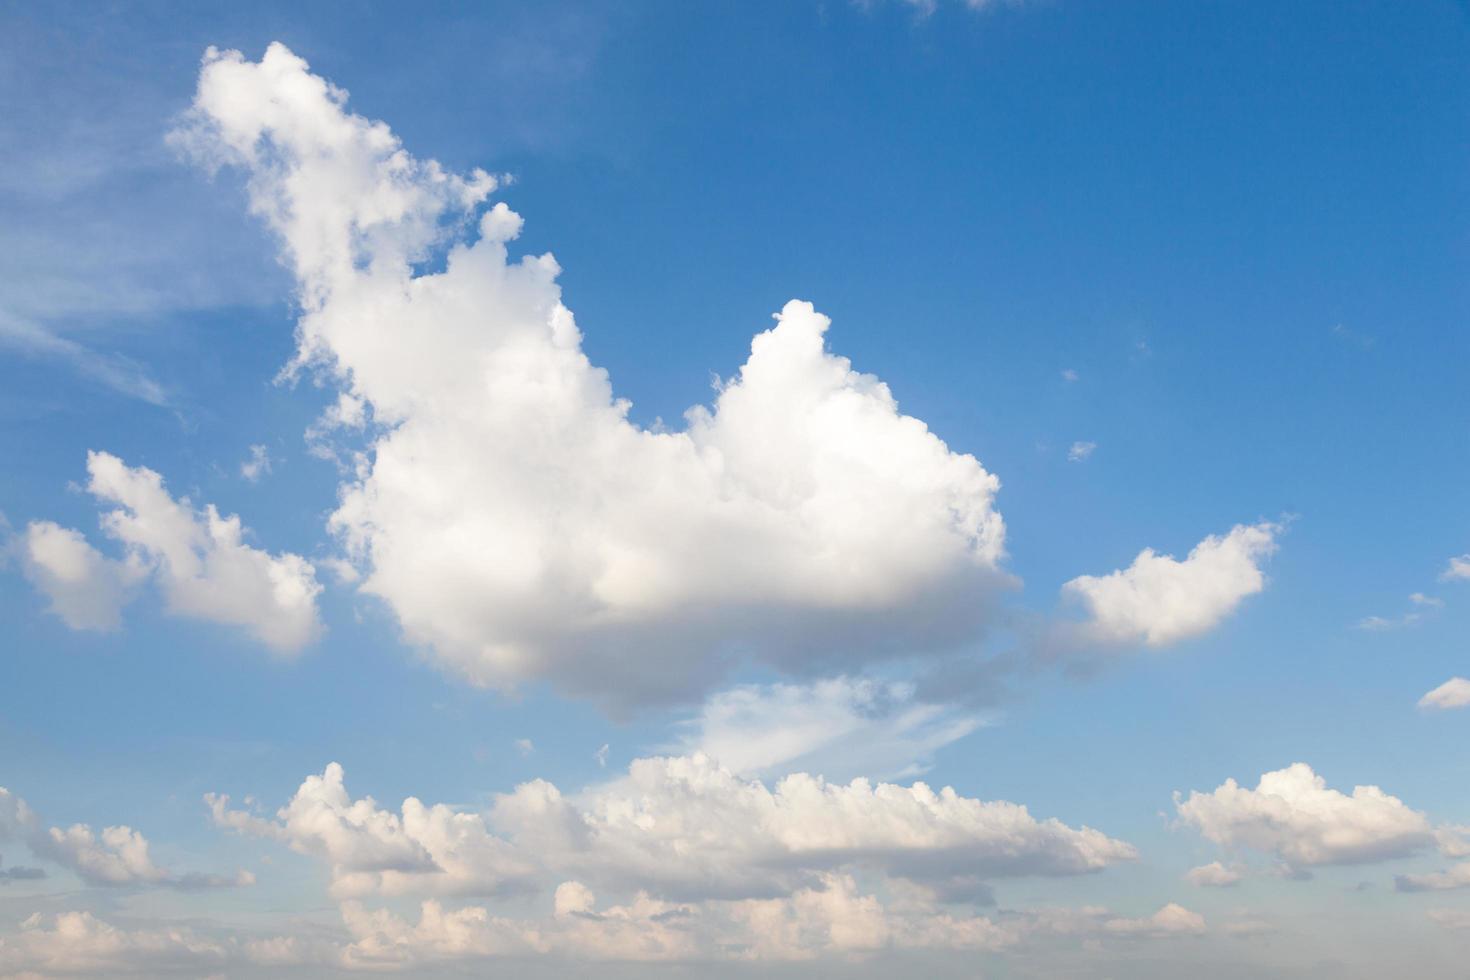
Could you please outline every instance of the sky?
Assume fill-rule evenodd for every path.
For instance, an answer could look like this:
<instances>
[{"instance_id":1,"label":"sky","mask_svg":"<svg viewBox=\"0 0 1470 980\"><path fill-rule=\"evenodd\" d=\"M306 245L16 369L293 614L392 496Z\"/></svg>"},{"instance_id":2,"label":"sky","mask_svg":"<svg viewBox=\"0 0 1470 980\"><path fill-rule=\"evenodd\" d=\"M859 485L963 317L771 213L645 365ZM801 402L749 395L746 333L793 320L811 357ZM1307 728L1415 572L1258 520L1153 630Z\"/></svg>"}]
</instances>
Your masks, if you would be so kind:
<instances>
[{"instance_id":1,"label":"sky","mask_svg":"<svg viewBox=\"0 0 1470 980\"><path fill-rule=\"evenodd\" d=\"M768 3L74 4L0 5L0 909L0 977L172 976L879 977L1461 976L1470 933L1470 509L1470 330L1470 10L1463 3L1006 0L788 0Z\"/></svg>"}]
</instances>

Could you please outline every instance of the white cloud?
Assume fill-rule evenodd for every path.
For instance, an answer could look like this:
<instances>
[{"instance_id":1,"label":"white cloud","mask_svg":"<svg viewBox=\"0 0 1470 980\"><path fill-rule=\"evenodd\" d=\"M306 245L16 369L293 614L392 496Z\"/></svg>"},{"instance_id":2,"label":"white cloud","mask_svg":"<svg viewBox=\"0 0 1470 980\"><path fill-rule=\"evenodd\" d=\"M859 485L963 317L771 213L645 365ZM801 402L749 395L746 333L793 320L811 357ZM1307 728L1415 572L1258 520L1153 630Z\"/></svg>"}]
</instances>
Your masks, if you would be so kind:
<instances>
[{"instance_id":1,"label":"white cloud","mask_svg":"<svg viewBox=\"0 0 1470 980\"><path fill-rule=\"evenodd\" d=\"M1435 846L1437 838L1425 815L1375 786L1355 786L1350 796L1326 787L1325 780L1304 763L1295 763L1287 768L1263 774L1254 790L1246 789L1230 779L1211 793L1191 792L1187 800L1176 795L1176 806L1181 822L1198 830L1206 838L1226 848L1246 848L1273 855L1298 875L1312 866L1365 863L1404 857Z\"/></svg>"},{"instance_id":2,"label":"white cloud","mask_svg":"<svg viewBox=\"0 0 1470 980\"><path fill-rule=\"evenodd\" d=\"M27 577L49 600L50 610L72 628L105 631L116 630L121 624L121 610L133 598L137 587L148 575L148 568L136 554L121 561L105 557L88 543L80 532L46 521L36 521L28 526L20 543L22 567Z\"/></svg>"},{"instance_id":3,"label":"white cloud","mask_svg":"<svg viewBox=\"0 0 1470 980\"><path fill-rule=\"evenodd\" d=\"M534 744L532 740L527 738L520 738L515 740L514 745L517 751L522 757L526 757L534 752Z\"/></svg>"},{"instance_id":4,"label":"white cloud","mask_svg":"<svg viewBox=\"0 0 1470 980\"><path fill-rule=\"evenodd\" d=\"M291 801L270 820L230 807L228 797L206 796L216 825L275 840L331 865L333 894L339 897L409 894L489 894L528 889L537 881L577 879L626 894L640 889L669 900L737 899L785 895L818 882L824 874L859 868L918 884L927 892L961 900L982 895L988 878L1086 874L1136 857L1133 847L1089 828L1074 829L1054 820L1037 821L1022 805L965 798L948 788L935 792L921 782L908 787L862 780L839 786L806 774L791 775L771 786L739 778L703 756L635 759L627 775L569 798L544 779L528 782L498 797L488 816L407 799L400 814L379 807L371 798L350 799L339 764L306 779Z\"/></svg>"},{"instance_id":5,"label":"white cloud","mask_svg":"<svg viewBox=\"0 0 1470 980\"><path fill-rule=\"evenodd\" d=\"M0 839L21 838L37 857L63 865L89 884L104 886L153 885L189 889L224 887L253 884L252 873L243 870L232 876L197 873L178 873L156 865L152 857L150 843L143 834L127 826L109 826L96 834L89 825L78 823L66 828L56 827L44 828L38 816L21 797L0 786Z\"/></svg>"},{"instance_id":6,"label":"white cloud","mask_svg":"<svg viewBox=\"0 0 1470 980\"><path fill-rule=\"evenodd\" d=\"M927 769L933 752L972 733L983 721L950 707L918 701L912 684L840 676L807 684L742 685L708 697L698 717L687 724L696 730L684 738L680 748L687 754L701 752L741 775L759 775L803 769L837 777L864 774L877 777L914 775Z\"/></svg>"},{"instance_id":7,"label":"white cloud","mask_svg":"<svg viewBox=\"0 0 1470 980\"><path fill-rule=\"evenodd\" d=\"M1137 857L1133 847L1090 828L1073 829L1055 820L1037 821L1023 805L966 798L947 787L937 792L921 782L906 786L857 779L843 786L800 772L772 784L742 779L705 756L635 759L626 777L567 798L547 781L530 782L499 798L492 813L497 826L559 874L622 888L644 888L668 898L743 897L789 892L823 873L857 866L910 881L957 899L983 893L985 880L1011 876L1084 874Z\"/></svg>"},{"instance_id":8,"label":"white cloud","mask_svg":"<svg viewBox=\"0 0 1470 980\"><path fill-rule=\"evenodd\" d=\"M1076 441L1070 447L1068 451L1067 458L1069 462L1082 462L1089 458L1097 448L1096 442L1088 441Z\"/></svg>"},{"instance_id":9,"label":"white cloud","mask_svg":"<svg viewBox=\"0 0 1470 980\"><path fill-rule=\"evenodd\" d=\"M1071 383L1078 381L1080 376L1076 370L1070 368L1062 370L1061 375L1064 381Z\"/></svg>"},{"instance_id":10,"label":"white cloud","mask_svg":"<svg viewBox=\"0 0 1470 980\"><path fill-rule=\"evenodd\" d=\"M599 768L606 768L610 748L609 744L605 743L594 752L594 758L598 764Z\"/></svg>"},{"instance_id":11,"label":"white cloud","mask_svg":"<svg viewBox=\"0 0 1470 980\"><path fill-rule=\"evenodd\" d=\"M273 555L244 543L245 530L237 516L221 516L212 503L197 511L187 498L172 498L158 473L143 467L131 468L110 453L88 452L89 491L101 503L118 505L101 516L103 533L122 544L125 554L123 560L106 559L77 532L43 521L30 523L23 541L25 570L35 585L50 599L52 610L74 628L115 629L121 607L134 595L134 587L149 576L158 584L170 613L241 627L272 648L284 652L296 651L320 635L315 599L320 590L312 565L294 553Z\"/></svg>"},{"instance_id":12,"label":"white cloud","mask_svg":"<svg viewBox=\"0 0 1470 980\"><path fill-rule=\"evenodd\" d=\"M47 975L80 973L153 975L178 970L208 970L223 964L231 953L227 946L185 927L177 926L133 930L121 929L96 918L91 912L63 912L47 917L38 912L22 922L20 932L0 938L0 963L6 971L38 971Z\"/></svg>"},{"instance_id":13,"label":"white cloud","mask_svg":"<svg viewBox=\"0 0 1470 980\"><path fill-rule=\"evenodd\" d=\"M1409 595L1409 600L1415 611L1408 612L1396 617L1390 618L1374 615L1365 617L1356 623L1356 628L1369 631L1384 631L1418 625L1428 615L1444 606L1442 599L1416 592Z\"/></svg>"},{"instance_id":14,"label":"white cloud","mask_svg":"<svg viewBox=\"0 0 1470 980\"><path fill-rule=\"evenodd\" d=\"M380 809L371 797L352 800L345 789L343 767L332 762L320 776L308 776L291 800L270 820L229 808L229 796L209 794L205 798L216 824L249 835L280 840L297 852L326 860L332 871L331 892L339 898L372 894L494 894L522 889L533 867L506 842L492 835L479 815L458 812L443 803L428 807L412 796L404 801L400 813Z\"/></svg>"},{"instance_id":15,"label":"white cloud","mask_svg":"<svg viewBox=\"0 0 1470 980\"><path fill-rule=\"evenodd\" d=\"M1205 887L1228 887L1236 885L1242 879L1242 874L1236 869L1227 867L1217 860L1213 862L1193 868L1185 876L1186 880L1195 885Z\"/></svg>"},{"instance_id":16,"label":"white cloud","mask_svg":"<svg viewBox=\"0 0 1470 980\"><path fill-rule=\"evenodd\" d=\"M1417 706L1423 709L1444 710L1463 708L1470 704L1470 679L1456 676L1422 696Z\"/></svg>"},{"instance_id":17,"label":"white cloud","mask_svg":"<svg viewBox=\"0 0 1470 980\"><path fill-rule=\"evenodd\" d=\"M1223 536L1210 535L1193 548L1183 561L1144 548L1129 567L1103 576L1083 575L1063 584L1063 597L1079 601L1091 616L1074 633L1072 640L1108 644L1141 643L1158 648L1208 632L1231 614L1244 598L1263 591L1266 580L1260 563L1274 551L1282 526L1265 522L1254 525L1238 525Z\"/></svg>"},{"instance_id":18,"label":"white cloud","mask_svg":"<svg viewBox=\"0 0 1470 980\"><path fill-rule=\"evenodd\" d=\"M1470 579L1470 553L1450 558L1444 571L1440 574L1440 579L1446 581Z\"/></svg>"},{"instance_id":19,"label":"white cloud","mask_svg":"<svg viewBox=\"0 0 1470 980\"><path fill-rule=\"evenodd\" d=\"M828 321L805 302L789 302L711 407L692 407L680 432L633 425L604 372L588 362L572 315L561 303L553 257L507 258L522 219L500 203L478 221L478 237L458 240L470 216L497 184L480 170L462 178L409 156L386 126L345 112L345 98L284 47L272 44L259 64L213 50L205 58L191 121L176 139L211 165L238 165L249 173L251 205L282 238L302 309L296 365L313 367L368 412L368 445L330 523L366 573L361 589L389 603L409 640L476 683L497 686L546 677L567 691L623 703L692 694L710 685L734 658L758 655L785 671L804 672L840 656L853 662L950 646L976 637L991 599L1003 585L1004 524L993 503L1000 483L971 456L953 452L919 420L902 414L887 386L824 349ZM416 263L450 246L441 272L416 272Z\"/></svg>"},{"instance_id":20,"label":"white cloud","mask_svg":"<svg viewBox=\"0 0 1470 980\"><path fill-rule=\"evenodd\" d=\"M249 447L249 456L240 465L240 474L247 482L254 483L258 482L262 477L271 473L273 462L269 454L268 448L262 444L254 444Z\"/></svg>"}]
</instances>

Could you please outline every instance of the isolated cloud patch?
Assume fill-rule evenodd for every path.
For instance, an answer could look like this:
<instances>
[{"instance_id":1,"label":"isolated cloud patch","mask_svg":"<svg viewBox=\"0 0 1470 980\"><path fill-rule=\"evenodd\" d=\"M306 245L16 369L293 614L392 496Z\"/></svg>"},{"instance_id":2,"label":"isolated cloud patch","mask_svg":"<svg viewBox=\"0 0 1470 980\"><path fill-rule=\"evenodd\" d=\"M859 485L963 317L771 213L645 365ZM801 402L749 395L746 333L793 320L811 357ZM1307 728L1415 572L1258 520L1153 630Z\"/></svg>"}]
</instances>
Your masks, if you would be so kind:
<instances>
[{"instance_id":1,"label":"isolated cloud patch","mask_svg":"<svg viewBox=\"0 0 1470 980\"><path fill-rule=\"evenodd\" d=\"M1274 856L1290 869L1301 872L1315 866L1360 864L1405 857L1437 845L1439 838L1425 815L1375 786L1355 786L1350 795L1327 787L1325 780L1304 763L1263 774L1254 790L1228 779L1211 793L1192 791L1186 799L1176 794L1175 804L1181 822L1198 830L1206 839L1229 849L1245 848Z\"/></svg>"},{"instance_id":2,"label":"isolated cloud patch","mask_svg":"<svg viewBox=\"0 0 1470 980\"><path fill-rule=\"evenodd\" d=\"M587 361L572 313L562 304L553 257L508 257L522 219L499 203L464 232L497 181L479 170L463 178L409 156L386 126L346 112L345 93L310 73L305 62L277 43L256 63L212 49L205 58L191 120L175 140L207 164L239 167L248 175L251 206L280 235L301 303L296 361L337 385L347 406L313 428L320 441L335 423L363 427L367 443L330 524L365 575L360 588L391 606L407 638L477 684L500 686L547 677L565 690L623 703L692 695L713 682L731 660L756 655L789 672L953 645L976 635L1004 576L1004 524L993 503L1000 483L971 456L952 451L920 421L901 413L889 387L824 347L829 320L795 300L752 342L750 357L710 405L690 408L679 431L634 426L604 372Z\"/></svg>"},{"instance_id":3,"label":"isolated cloud patch","mask_svg":"<svg viewBox=\"0 0 1470 980\"><path fill-rule=\"evenodd\" d=\"M104 556L77 531L46 521L31 522L20 541L24 571L35 586L50 600L51 610L74 629L109 630L119 626L121 609L136 596L138 587L150 579L158 586L170 613L242 628L281 653L297 651L321 633L315 601L320 590L312 565L294 553L273 555L244 543L245 530L237 515L221 516L212 503L196 510L188 498L173 498L159 474L145 467L128 467L121 459L104 452L88 452L88 490L101 504L117 506L101 515L101 530L125 549L121 560Z\"/></svg>"},{"instance_id":4,"label":"isolated cloud patch","mask_svg":"<svg viewBox=\"0 0 1470 980\"><path fill-rule=\"evenodd\" d=\"M178 873L155 864L148 839L141 833L125 825L109 826L96 833L89 825L77 823L67 827L45 827L41 819L25 800L0 786L0 839L19 839L25 842L34 855L67 868L88 884L103 886L162 886L186 889L226 887L253 884L254 878L250 872L242 870L231 876L197 873ZM13 869L27 873L11 876L28 878L45 877L35 869Z\"/></svg>"},{"instance_id":5,"label":"isolated cloud patch","mask_svg":"<svg viewBox=\"0 0 1470 980\"><path fill-rule=\"evenodd\" d=\"M1073 628L1069 640L1107 645L1139 643L1158 648L1203 634L1218 625L1248 597L1264 590L1266 580L1260 564L1276 550L1281 525L1263 522L1253 525L1238 525L1222 536L1210 535L1193 548L1183 561L1146 547L1128 567L1102 576L1083 575L1063 584L1062 597L1078 602L1088 614L1087 620Z\"/></svg>"},{"instance_id":6,"label":"isolated cloud patch","mask_svg":"<svg viewBox=\"0 0 1470 980\"><path fill-rule=\"evenodd\" d=\"M1454 677L1423 695L1418 703L1418 708L1434 710L1450 710L1470 706L1470 680L1462 677Z\"/></svg>"}]
</instances>

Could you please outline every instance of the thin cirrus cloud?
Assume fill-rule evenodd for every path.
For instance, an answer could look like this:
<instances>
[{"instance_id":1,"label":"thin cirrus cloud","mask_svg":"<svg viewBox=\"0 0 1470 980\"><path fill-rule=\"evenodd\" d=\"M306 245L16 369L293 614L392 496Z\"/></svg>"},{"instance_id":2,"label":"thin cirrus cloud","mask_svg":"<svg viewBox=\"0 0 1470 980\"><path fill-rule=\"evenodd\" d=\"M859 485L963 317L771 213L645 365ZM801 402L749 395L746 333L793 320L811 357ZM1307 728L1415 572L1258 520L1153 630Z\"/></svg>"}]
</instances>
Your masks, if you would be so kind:
<instances>
[{"instance_id":1,"label":"thin cirrus cloud","mask_svg":"<svg viewBox=\"0 0 1470 980\"><path fill-rule=\"evenodd\" d=\"M1409 857L1434 848L1455 857L1466 849L1458 827L1433 827L1426 815L1374 785L1358 785L1349 794L1327 787L1325 779L1301 762L1262 775L1253 790L1228 779L1212 792L1192 791L1187 798L1176 793L1175 802L1180 824L1191 827L1212 842L1230 850L1247 849L1274 857L1290 876L1305 877L1316 866L1362 864Z\"/></svg>"},{"instance_id":2,"label":"thin cirrus cloud","mask_svg":"<svg viewBox=\"0 0 1470 980\"><path fill-rule=\"evenodd\" d=\"M244 543L245 530L237 516L221 516L213 504L197 510L188 499L172 497L159 474L145 467L128 467L122 460L105 452L88 452L88 492L102 505L116 505L100 518L104 534L123 546L122 558L109 558L92 546L80 532L44 520L30 523L19 541L23 570L34 586L48 598L52 612L74 629L113 630L121 624L121 611L150 579L157 585L171 614L240 627L271 648L286 653L298 651L322 632L315 601L321 589L311 563L293 553L271 554Z\"/></svg>"},{"instance_id":3,"label":"thin cirrus cloud","mask_svg":"<svg viewBox=\"0 0 1470 980\"><path fill-rule=\"evenodd\" d=\"M1076 603L1087 613L1083 622L1062 624L1055 631L1054 642L1063 647L1112 646L1135 644L1158 648L1207 633L1235 611L1243 600L1264 590L1266 581L1261 565L1277 548L1277 539L1283 529L1280 524L1263 522L1252 525L1237 525L1224 535L1211 535L1196 545L1182 561L1146 547L1128 567L1101 576L1083 575L1069 581L1062 586L1063 599Z\"/></svg>"},{"instance_id":4,"label":"thin cirrus cloud","mask_svg":"<svg viewBox=\"0 0 1470 980\"><path fill-rule=\"evenodd\" d=\"M1014 582L1003 570L1005 526L994 502L1000 484L973 456L952 451L918 419L902 414L887 386L824 348L829 321L806 302L791 301L752 343L750 357L709 406L692 407L681 431L648 430L631 423L605 372L588 362L573 315L560 301L557 262L549 255L509 258L522 219L500 203L465 230L498 181L481 170L463 177L409 156L387 126L346 112L346 96L279 43L258 62L212 49L206 56L191 114L173 141L206 167L239 167L248 177L250 206L280 238L302 310L293 370L314 369L367 418L368 455L343 486L329 526L364 572L360 588L392 608L407 639L476 684L498 687L547 678L564 691L628 705L701 693L738 660L755 656L789 673L955 646L979 636L994 598ZM422 261L440 255L443 268L422 272Z\"/></svg>"},{"instance_id":5,"label":"thin cirrus cloud","mask_svg":"<svg viewBox=\"0 0 1470 980\"><path fill-rule=\"evenodd\" d=\"M764 775L801 769L822 772L832 779L862 775L876 778L913 776L928 770L934 753L985 725L983 717L951 705L922 701L911 683L842 676L800 684L740 685L708 696L697 715L682 724L687 730L676 745L683 754L703 753L741 775Z\"/></svg>"}]
</instances>

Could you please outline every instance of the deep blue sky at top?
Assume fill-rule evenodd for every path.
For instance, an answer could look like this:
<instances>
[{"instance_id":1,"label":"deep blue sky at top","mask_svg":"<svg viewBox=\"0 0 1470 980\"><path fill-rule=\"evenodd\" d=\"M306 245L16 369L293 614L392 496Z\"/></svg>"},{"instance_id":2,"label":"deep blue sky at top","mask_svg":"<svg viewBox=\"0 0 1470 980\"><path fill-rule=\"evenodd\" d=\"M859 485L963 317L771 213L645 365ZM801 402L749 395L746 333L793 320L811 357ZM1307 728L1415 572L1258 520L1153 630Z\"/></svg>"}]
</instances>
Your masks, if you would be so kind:
<instances>
[{"instance_id":1,"label":"deep blue sky at top","mask_svg":"<svg viewBox=\"0 0 1470 980\"><path fill-rule=\"evenodd\" d=\"M12 178L0 184L12 297L36 241L150 256L144 272L163 283L124 311L55 309L51 327L142 364L170 390L176 412L121 399L54 362L0 357L0 508L14 526L42 517L91 530L96 509L63 490L95 447L159 469L173 487L240 513L267 547L319 553L336 473L305 455L299 437L324 396L268 384L291 351L288 283L228 174L211 183L161 145L170 117L187 106L204 46L237 47L253 58L279 39L350 93L353 111L387 121L415 156L516 175L499 197L525 216L524 249L555 252L589 352L641 420L674 419L743 361L751 337L788 298L807 298L835 320L829 345L890 384L904 409L999 475L1021 605L1046 611L1062 580L1125 565L1142 546L1177 553L1239 521L1299 515L1271 567L1272 587L1215 637L1083 683L1055 682L943 757L938 779L1124 833L1167 803L1167 790L1250 776L1303 756L1344 783L1376 781L1431 810L1470 800L1442 788L1445 766L1402 772L1385 738L1408 754L1466 720L1416 718L1412 700L1465 665L1466 594L1417 630L1375 635L1350 629L1359 617L1403 613L1409 592L1434 590L1445 557L1470 549L1469 357L1470 15L1447 2L1039 2L973 12L948 2L924 20L903 4L765 3L310 5L6 6L0 82L11 117ZM593 712L536 694L511 705L445 681L396 645L386 616L355 622L349 597L327 599L331 636L297 666L275 665L215 630L137 612L123 637L76 637L48 618L18 575L5 575L0 610L26 650L0 657L0 746L28 797L58 804L76 797L56 768L94 766L102 787L114 752L158 754L154 792L178 790L188 814L224 768L277 799L330 754L380 797L457 798L533 774L516 759L464 770L469 748L424 762L412 749L444 732L470 733L501 756L510 737L582 732L543 776L588 777L597 743L657 741L659 728L610 729ZM235 469L254 442L267 442L288 461L260 487L244 486ZM96 145L125 163L119 175L76 159ZM1076 440L1098 443L1085 464L1065 460ZM1115 811L1086 791L1130 793ZM167 686L137 665L168 664ZM158 797L140 794L127 805L144 814ZM209 768L226 739L238 755Z\"/></svg>"}]
</instances>

